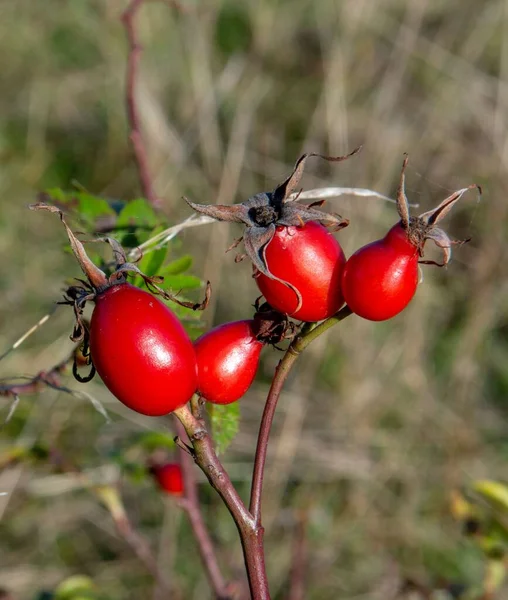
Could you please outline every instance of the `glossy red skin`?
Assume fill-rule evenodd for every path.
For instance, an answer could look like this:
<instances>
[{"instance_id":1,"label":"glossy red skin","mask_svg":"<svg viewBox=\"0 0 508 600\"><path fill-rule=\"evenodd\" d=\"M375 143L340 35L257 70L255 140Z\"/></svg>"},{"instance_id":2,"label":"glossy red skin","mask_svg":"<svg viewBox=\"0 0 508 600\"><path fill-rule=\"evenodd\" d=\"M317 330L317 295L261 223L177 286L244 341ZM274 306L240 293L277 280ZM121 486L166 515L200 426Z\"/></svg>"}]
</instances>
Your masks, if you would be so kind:
<instances>
[{"instance_id":1,"label":"glossy red skin","mask_svg":"<svg viewBox=\"0 0 508 600\"><path fill-rule=\"evenodd\" d=\"M361 248L352 255L347 262L343 273L342 290L346 302L353 312L367 320L380 321L392 318L403 310L409 303L415 294L418 283L418 250L408 239L406 232L399 223L394 226L385 237Z\"/></svg>"},{"instance_id":2,"label":"glossy red skin","mask_svg":"<svg viewBox=\"0 0 508 600\"><path fill-rule=\"evenodd\" d=\"M160 488L167 493L173 495L182 495L184 490L182 471L180 465L175 463L166 463L168 464L154 466L152 470L155 478Z\"/></svg>"},{"instance_id":3,"label":"glossy red skin","mask_svg":"<svg viewBox=\"0 0 508 600\"><path fill-rule=\"evenodd\" d=\"M256 339L252 330L253 320L244 320L220 325L207 332L195 341L195 346L198 369L198 390L207 401L216 404L227 404L237 401L244 395L251 385L255 377L263 344Z\"/></svg>"},{"instance_id":4,"label":"glossy red skin","mask_svg":"<svg viewBox=\"0 0 508 600\"><path fill-rule=\"evenodd\" d=\"M344 303L340 285L341 278L346 259L339 242L327 229L318 223L310 221L301 227L279 227L266 249L266 262L271 273L296 287L302 296L302 306L297 311L297 297L292 289L260 273L256 274L257 285L269 304L279 311L299 320L311 322L328 318L338 311Z\"/></svg>"},{"instance_id":5,"label":"glossy red skin","mask_svg":"<svg viewBox=\"0 0 508 600\"><path fill-rule=\"evenodd\" d=\"M108 389L124 404L139 413L151 416L158 416L166 414L185 404L195 392L197 384L196 359L193 345L182 325L170 309L151 294L127 283L123 283L111 287L97 296L90 326L90 347L93 363Z\"/></svg>"}]
</instances>

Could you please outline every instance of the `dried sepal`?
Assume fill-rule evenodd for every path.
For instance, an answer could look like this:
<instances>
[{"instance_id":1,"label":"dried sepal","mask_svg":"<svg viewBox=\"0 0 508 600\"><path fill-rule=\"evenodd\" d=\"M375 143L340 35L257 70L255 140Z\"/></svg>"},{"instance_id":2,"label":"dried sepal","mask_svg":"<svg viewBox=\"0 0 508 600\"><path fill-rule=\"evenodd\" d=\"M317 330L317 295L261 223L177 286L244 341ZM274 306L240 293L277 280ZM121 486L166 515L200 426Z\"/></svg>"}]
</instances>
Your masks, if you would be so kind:
<instances>
[{"instance_id":1,"label":"dried sepal","mask_svg":"<svg viewBox=\"0 0 508 600\"><path fill-rule=\"evenodd\" d=\"M351 157L360 152L362 146L359 146L351 152L346 155L340 156L329 156L317 153L307 153L300 156L296 163L292 174L283 182L277 186L273 193L275 203L282 202L280 203L286 202L289 197L296 189L302 177L306 161L310 157L317 157L330 162L341 162Z\"/></svg>"},{"instance_id":2,"label":"dried sepal","mask_svg":"<svg viewBox=\"0 0 508 600\"><path fill-rule=\"evenodd\" d=\"M284 340L292 340L297 332L297 326L288 319L287 315L281 313L272 308L267 302L261 303L261 296L256 301L254 305L256 312L253 319L253 328L256 339L277 348L277 344Z\"/></svg>"},{"instance_id":3,"label":"dried sepal","mask_svg":"<svg viewBox=\"0 0 508 600\"><path fill-rule=\"evenodd\" d=\"M451 248L455 245L461 245L471 240L451 240L447 233L436 226L450 211L466 192L475 188L481 196L482 190L478 184L472 184L465 188L455 191L442 201L438 206L415 217L410 216L408 200L405 191L405 172L408 162L408 155L406 154L403 162L397 194L397 208L401 221L401 225L406 230L409 240L416 248L421 258L424 256L424 248L426 240L431 240L443 252L443 261L439 262L432 260L419 260L420 264L430 264L442 267L447 265L451 258Z\"/></svg>"},{"instance_id":4,"label":"dried sepal","mask_svg":"<svg viewBox=\"0 0 508 600\"><path fill-rule=\"evenodd\" d=\"M338 215L324 212L318 209L323 202L313 202L308 205L300 203L291 197L300 182L307 158L314 156L332 162L340 162L358 153L362 147L358 147L349 154L342 156L328 156L316 153L308 153L301 156L297 161L291 174L271 192L263 192L256 194L243 203L231 205L206 205L194 203L185 198L188 204L195 211L220 221L242 223L246 227L242 236L246 252L258 272L291 288L296 294L299 308L301 305L301 295L293 286L272 274L266 262L266 249L273 238L278 226L289 227L300 227L311 221L315 221L335 231L347 226L349 222ZM227 251L237 246L236 240Z\"/></svg>"},{"instance_id":5,"label":"dried sepal","mask_svg":"<svg viewBox=\"0 0 508 600\"><path fill-rule=\"evenodd\" d=\"M177 296L165 290L157 285L164 281L163 276L149 276L145 274L133 263L125 263L114 272L110 277L110 282L113 283L112 278L124 277L128 273L134 273L142 278L149 291L155 295L159 295L166 300L172 301L183 307L189 308L193 310L205 310L209 303L211 295L211 283L207 281L204 300L198 303L180 300Z\"/></svg>"},{"instance_id":6,"label":"dried sepal","mask_svg":"<svg viewBox=\"0 0 508 600\"><path fill-rule=\"evenodd\" d=\"M64 226L73 252L81 268L92 285L97 289L101 289L107 285L107 279L105 273L92 262L87 255L82 243L78 240L65 221L63 212L58 207L42 203L28 205L31 210L43 210L58 214L62 223Z\"/></svg>"}]
</instances>

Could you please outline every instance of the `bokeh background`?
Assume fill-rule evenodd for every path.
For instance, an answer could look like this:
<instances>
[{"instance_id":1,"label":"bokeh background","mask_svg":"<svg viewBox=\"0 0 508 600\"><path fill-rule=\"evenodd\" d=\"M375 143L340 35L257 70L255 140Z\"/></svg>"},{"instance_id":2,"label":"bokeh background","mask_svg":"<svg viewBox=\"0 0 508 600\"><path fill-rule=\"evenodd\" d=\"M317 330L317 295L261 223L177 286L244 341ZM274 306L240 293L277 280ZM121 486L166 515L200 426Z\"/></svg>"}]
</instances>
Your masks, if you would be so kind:
<instances>
[{"instance_id":1,"label":"bokeh background","mask_svg":"<svg viewBox=\"0 0 508 600\"><path fill-rule=\"evenodd\" d=\"M146 2L137 22L143 47L138 100L154 183L170 221L177 224L190 215L182 194L200 202L232 203L273 187L286 176L303 150L341 155L364 143L361 154L336 166L309 161L303 188L331 185L366 188L394 197L404 152L408 152L407 196L426 211L454 190L475 182L485 187L481 202L473 192L465 196L445 223L450 235L473 240L457 250L448 269L424 268L424 282L407 311L387 323L371 323L352 316L308 348L282 394L270 447L265 502L267 562L274 598L285 598L299 518L307 515L307 599L390 599L408 577L434 587L442 580L468 584L482 580L482 554L466 539L450 511L450 492L478 478L504 478L507 472L508 314L507 243L508 15L505 1L478 2L459 0L334 0L181 1L180 8L165 2ZM84 189L107 198L130 199L141 193L127 137L124 88L127 47L120 16L127 2L78 0L6 1L0 6L0 287L0 352L5 349L52 308L66 278L78 274L57 218L26 210L41 189ZM0 532L0 585L9 588L17 600L31 599L73 573L90 575L107 599L151 598L153 585L149 574L117 534L104 507L85 490L69 490L43 466L18 465L0 474ZM52 390L22 398L14 419L0 435L0 451L36 441L54 444L83 468L95 469L107 464L111 448L139 430L165 431L167 421L144 418L126 410L95 380L87 389L102 401L114 420L111 426L86 402ZM208 598L210 594L185 517L171 502L164 502L149 480L123 479L122 492L131 519L150 542L179 599ZM204 317L208 325L249 316L256 292L247 262L236 264L225 249L240 232L233 226L214 224L184 231L175 250L195 255L194 273L214 284L214 298ZM266 349L259 379L241 402L240 434L223 458L241 492L247 494L259 418L279 353ZM1 376L28 375L51 366L70 349L71 310L61 309L31 338L1 362ZM375 199L342 196L327 205L352 221L339 235L346 254L382 235L397 218L394 205ZM234 577L243 571L236 532L225 509L204 482L200 489L226 575ZM2 399L0 408L6 415L10 401Z\"/></svg>"}]
</instances>

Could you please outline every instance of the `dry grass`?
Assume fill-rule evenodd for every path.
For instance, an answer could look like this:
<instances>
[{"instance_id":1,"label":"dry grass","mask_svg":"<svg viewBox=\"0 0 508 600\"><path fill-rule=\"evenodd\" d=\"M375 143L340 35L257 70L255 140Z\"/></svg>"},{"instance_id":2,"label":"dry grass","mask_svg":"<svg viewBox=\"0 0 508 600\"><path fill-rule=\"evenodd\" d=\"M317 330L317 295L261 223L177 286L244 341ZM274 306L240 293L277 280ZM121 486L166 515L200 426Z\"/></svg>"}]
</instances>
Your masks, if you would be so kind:
<instances>
[{"instance_id":1,"label":"dry grass","mask_svg":"<svg viewBox=\"0 0 508 600\"><path fill-rule=\"evenodd\" d=\"M507 235L508 23L504 2L365 0L226 3L189 1L184 15L160 3L147 4L139 21L145 48L140 105L157 190L175 224L189 215L181 194L202 202L233 202L279 183L302 150L340 154L363 142L364 152L342 165L311 164L303 184L368 187L393 196L404 151L411 153L407 195L426 210L455 189L476 181L486 187L482 203L469 194L446 223L456 238L472 237L445 272L426 267L425 280L411 306L391 323L375 324L351 317L308 350L282 397L270 451L266 505L268 564L275 598L282 597L288 574L296 508L310 511L308 599L386 600L396 580L409 575L425 580L472 577L477 567L473 553L464 546L447 507L449 490L474 478L505 476L508 321ZM60 292L62 278L77 273L70 257L62 252L63 234L55 220L24 210L39 189L50 186L70 187L73 179L92 192L128 199L140 193L126 141L123 89L126 45L118 17L126 2L19 2L3 3L0 12L0 137L1 267L0 348L5 348L48 310ZM0 499L0 582L25 600L72 572L89 573L111 598L151 598L150 579L117 537L104 510L87 493L59 494L40 500L31 494L31 483L45 473L26 467L0 474L0 489L10 493ZM121 410L99 385L91 387L116 417L110 431L90 406L51 391L22 401L16 426L3 435L2 449L20 440L54 439L87 467L105 463L107 444L141 427L162 427ZM173 507L164 508L149 484L124 485L129 512L157 549L162 534L161 557L186 599L209 597L188 529ZM236 265L223 252L238 232L222 223L185 231L182 246L196 255L196 272L214 283L214 302L206 317L210 323L247 316L256 293L247 264ZM242 489L249 476L260 412L277 355L267 351L260 380L242 403L242 430L225 460ZM60 357L72 316L62 309L40 332L2 363L2 375L32 373ZM395 219L394 207L377 200L357 198L334 200L334 209L352 220L340 237L347 253L382 234ZM240 568L234 528L213 495L203 486L207 514L216 525L224 562Z\"/></svg>"}]
</instances>

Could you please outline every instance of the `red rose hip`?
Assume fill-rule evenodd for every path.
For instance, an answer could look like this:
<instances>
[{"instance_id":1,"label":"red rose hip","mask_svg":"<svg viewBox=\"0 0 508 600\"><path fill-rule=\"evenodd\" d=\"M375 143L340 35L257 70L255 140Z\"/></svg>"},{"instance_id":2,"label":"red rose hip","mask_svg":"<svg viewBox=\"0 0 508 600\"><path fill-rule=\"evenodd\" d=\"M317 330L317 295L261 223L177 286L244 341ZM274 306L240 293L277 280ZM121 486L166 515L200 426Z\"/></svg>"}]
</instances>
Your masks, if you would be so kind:
<instances>
[{"instance_id":1,"label":"red rose hip","mask_svg":"<svg viewBox=\"0 0 508 600\"><path fill-rule=\"evenodd\" d=\"M311 221L300 227L278 227L276 232L265 251L266 262L271 274L291 285L286 285L261 273L256 273L255 277L258 288L272 307L296 319L312 322L328 318L338 311L344 302L340 284L342 273L346 260L342 249L336 238L322 225L316 222ZM295 289L300 295L299 299Z\"/></svg>"},{"instance_id":2,"label":"red rose hip","mask_svg":"<svg viewBox=\"0 0 508 600\"><path fill-rule=\"evenodd\" d=\"M257 340L255 336L253 320L245 320L219 325L203 335L194 342L198 369L198 391L209 402L217 404L229 404L241 398L250 387L256 375L263 343Z\"/></svg>"},{"instance_id":3,"label":"red rose hip","mask_svg":"<svg viewBox=\"0 0 508 600\"><path fill-rule=\"evenodd\" d=\"M92 315L90 331L90 350L93 363L108 389L124 404L139 413L151 416L164 415L185 404L196 390L197 381L195 352L192 343L182 325L172 311L153 295L127 283L121 283L110 287L95 297L96 305Z\"/></svg>"},{"instance_id":4,"label":"red rose hip","mask_svg":"<svg viewBox=\"0 0 508 600\"><path fill-rule=\"evenodd\" d=\"M346 303L354 313L366 319L377 321L389 319L401 312L410 302L416 291L418 283L418 250L409 240L406 232L401 225L397 223L384 238L371 243L361 248L350 257L345 266L342 282L342 290Z\"/></svg>"},{"instance_id":5,"label":"red rose hip","mask_svg":"<svg viewBox=\"0 0 508 600\"><path fill-rule=\"evenodd\" d=\"M397 205L400 221L392 227L384 237L361 248L351 256L347 262L343 273L341 285L345 300L351 311L366 319L377 321L389 319L401 312L409 303L415 294L418 283L418 263L445 266L450 261L452 245L464 243L450 240L446 232L436 226L468 189L476 188L481 192L480 188L474 184L453 193L432 210L415 217L410 216L408 203L405 193L405 171L407 164L407 156L403 163L397 195ZM443 253L444 258L442 263L420 259L424 256L424 248L427 240L432 240Z\"/></svg>"}]
</instances>

